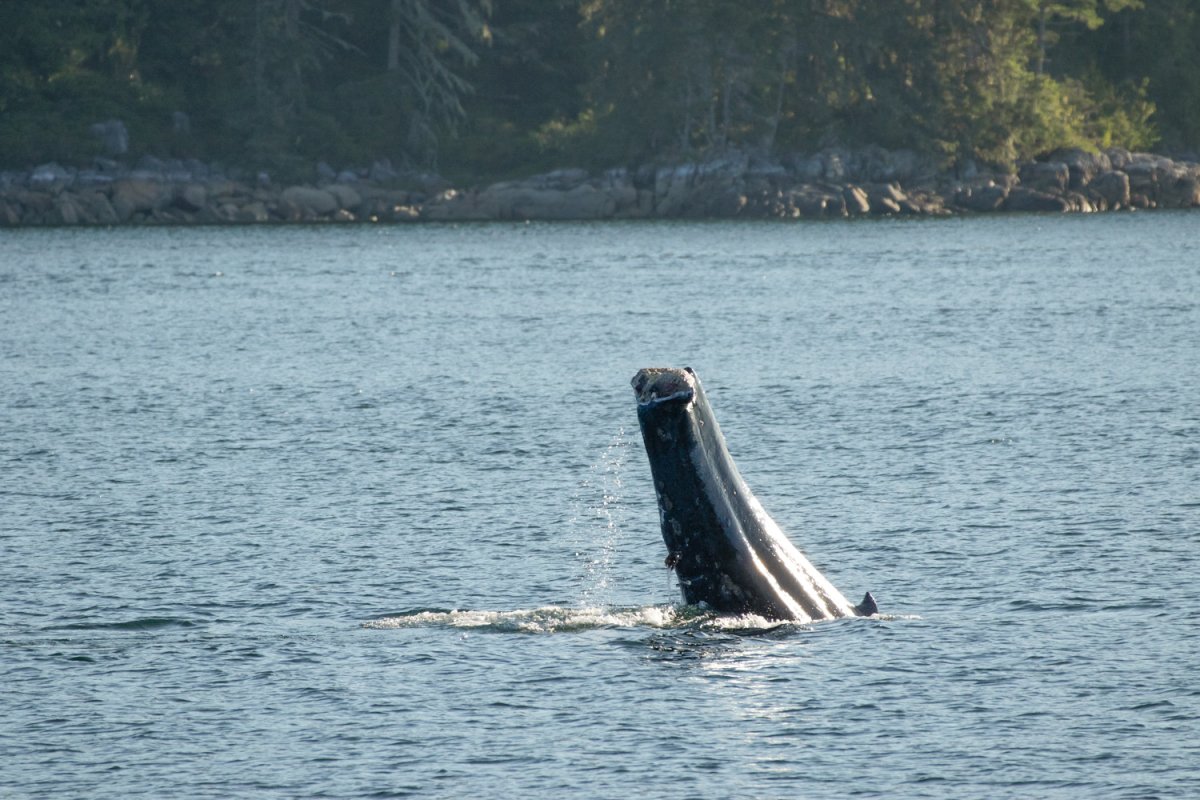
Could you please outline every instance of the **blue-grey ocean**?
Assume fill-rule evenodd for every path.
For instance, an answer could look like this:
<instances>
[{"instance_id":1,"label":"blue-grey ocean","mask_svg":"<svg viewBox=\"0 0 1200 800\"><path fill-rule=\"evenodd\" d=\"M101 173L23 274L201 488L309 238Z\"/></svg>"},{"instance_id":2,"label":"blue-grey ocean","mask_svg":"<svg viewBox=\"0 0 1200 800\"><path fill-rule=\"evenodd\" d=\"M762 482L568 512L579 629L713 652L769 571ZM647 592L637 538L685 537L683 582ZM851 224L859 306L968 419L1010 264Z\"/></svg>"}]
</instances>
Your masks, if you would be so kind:
<instances>
[{"instance_id":1,"label":"blue-grey ocean","mask_svg":"<svg viewBox=\"0 0 1200 800\"><path fill-rule=\"evenodd\" d=\"M1010 216L904 221L4 230L0 240L0 798L1200 798L1200 215L1162 212L1062 217ZM695 367L747 483L800 549L853 601L872 590L881 616L797 625L722 619L682 606L666 557L629 379L641 366Z\"/></svg>"}]
</instances>

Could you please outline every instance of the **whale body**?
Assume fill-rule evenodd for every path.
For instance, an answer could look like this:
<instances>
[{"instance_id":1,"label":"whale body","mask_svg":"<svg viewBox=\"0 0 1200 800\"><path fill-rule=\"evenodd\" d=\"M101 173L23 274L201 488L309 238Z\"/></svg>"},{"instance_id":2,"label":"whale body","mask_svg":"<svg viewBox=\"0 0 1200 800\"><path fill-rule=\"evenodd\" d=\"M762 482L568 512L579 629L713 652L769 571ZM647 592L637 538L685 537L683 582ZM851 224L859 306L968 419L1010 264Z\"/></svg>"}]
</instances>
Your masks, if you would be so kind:
<instances>
[{"instance_id":1,"label":"whale body","mask_svg":"<svg viewBox=\"0 0 1200 800\"><path fill-rule=\"evenodd\" d=\"M748 488L731 457L698 377L691 368L649 368L640 370L631 381L637 398L638 417L656 491L662 533L668 552L666 565L674 570L685 602L726 614L755 614L768 619L804 622L850 616L868 616L877 612L876 602L869 592L858 606L852 605L794 546Z\"/></svg>"}]
</instances>

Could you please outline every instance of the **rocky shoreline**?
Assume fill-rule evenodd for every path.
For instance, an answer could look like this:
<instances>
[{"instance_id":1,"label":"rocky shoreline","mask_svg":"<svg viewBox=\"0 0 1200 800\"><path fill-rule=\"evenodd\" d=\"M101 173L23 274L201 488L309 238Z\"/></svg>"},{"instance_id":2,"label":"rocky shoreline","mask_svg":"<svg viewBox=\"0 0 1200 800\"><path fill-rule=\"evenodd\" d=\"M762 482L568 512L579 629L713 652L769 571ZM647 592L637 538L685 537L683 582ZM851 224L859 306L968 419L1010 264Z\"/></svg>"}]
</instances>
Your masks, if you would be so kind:
<instances>
[{"instance_id":1,"label":"rocky shoreline","mask_svg":"<svg viewBox=\"0 0 1200 800\"><path fill-rule=\"evenodd\" d=\"M610 170L596 176L581 169L567 169L471 189L457 189L436 175L397 172L384 161L365 169L336 171L322 163L317 168L318 179L310 184L278 186L263 172L251 177L200 162L144 158L132 167L105 158L82 170L48 163L27 171L0 172L0 227L227 224L455 222L501 220L581 220L679 218L776 218L815 219L893 215L938 216L995 212L1081 213L1135 209L1200 207L1200 165L1195 158L1175 158L1114 148L1098 153L1067 149L1019 166L1016 174L967 167L956 175L939 173L928 160L908 151L830 149L769 159L739 152L701 161Z\"/></svg>"}]
</instances>

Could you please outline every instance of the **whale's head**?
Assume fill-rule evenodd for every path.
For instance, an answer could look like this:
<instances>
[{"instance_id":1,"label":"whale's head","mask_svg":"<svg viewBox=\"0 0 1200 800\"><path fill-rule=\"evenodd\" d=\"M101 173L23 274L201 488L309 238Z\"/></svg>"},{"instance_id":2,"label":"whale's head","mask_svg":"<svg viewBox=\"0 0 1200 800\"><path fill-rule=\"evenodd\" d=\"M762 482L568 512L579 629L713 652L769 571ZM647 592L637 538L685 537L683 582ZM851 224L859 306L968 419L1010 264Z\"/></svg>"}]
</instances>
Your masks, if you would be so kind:
<instances>
[{"instance_id":1,"label":"whale's head","mask_svg":"<svg viewBox=\"0 0 1200 800\"><path fill-rule=\"evenodd\" d=\"M694 371L689 367L681 368L644 368L638 371L631 382L640 407L653 407L668 403L687 403L695 398L698 386Z\"/></svg>"}]
</instances>

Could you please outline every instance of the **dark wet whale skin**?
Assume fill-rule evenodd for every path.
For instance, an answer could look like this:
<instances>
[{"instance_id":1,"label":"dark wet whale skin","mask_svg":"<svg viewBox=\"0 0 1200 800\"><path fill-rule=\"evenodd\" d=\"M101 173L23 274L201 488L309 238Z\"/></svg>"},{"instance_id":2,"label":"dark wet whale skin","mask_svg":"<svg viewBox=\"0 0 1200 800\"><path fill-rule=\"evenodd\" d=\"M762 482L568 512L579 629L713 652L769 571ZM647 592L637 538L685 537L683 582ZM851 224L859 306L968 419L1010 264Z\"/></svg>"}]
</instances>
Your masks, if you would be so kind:
<instances>
[{"instance_id":1,"label":"dark wet whale skin","mask_svg":"<svg viewBox=\"0 0 1200 800\"><path fill-rule=\"evenodd\" d=\"M641 369L631 382L638 398L638 417L656 489L663 537L668 551L667 562L676 572L685 603L706 606L721 613L756 614L769 619L805 621L874 613L874 601L868 596L861 607L853 607L787 539L747 487L729 453L699 380L691 369Z\"/></svg>"}]
</instances>

